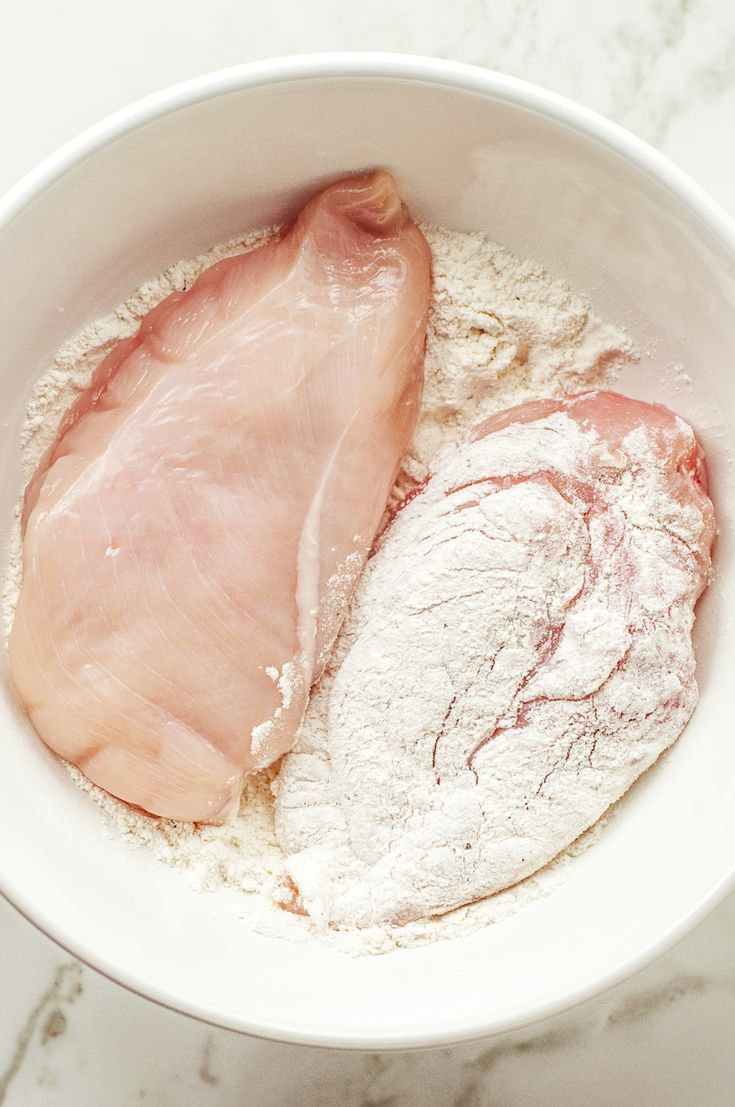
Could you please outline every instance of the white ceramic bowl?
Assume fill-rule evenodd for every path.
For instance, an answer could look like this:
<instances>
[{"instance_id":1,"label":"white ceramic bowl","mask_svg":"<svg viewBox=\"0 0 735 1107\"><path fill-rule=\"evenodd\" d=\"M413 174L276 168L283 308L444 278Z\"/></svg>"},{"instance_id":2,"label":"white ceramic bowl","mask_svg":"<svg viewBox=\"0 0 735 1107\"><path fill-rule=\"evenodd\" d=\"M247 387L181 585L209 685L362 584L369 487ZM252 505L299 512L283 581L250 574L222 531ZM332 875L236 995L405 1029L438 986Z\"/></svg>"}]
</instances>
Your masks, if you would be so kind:
<instances>
[{"instance_id":1,"label":"white ceramic bowl","mask_svg":"<svg viewBox=\"0 0 735 1107\"><path fill-rule=\"evenodd\" d=\"M101 834L96 809L35 737L22 717L5 680L0 708L0 885L7 898L49 935L86 962L138 992L187 1013L242 1031L297 1042L364 1047L396 1047L443 1043L517 1027L583 999L645 963L701 917L732 883L735 854L735 747L731 727L735 641L731 531L735 501L730 429L735 422L735 226L687 177L649 147L600 117L543 90L479 69L428 59L369 54L318 56L263 62L207 76L153 96L88 131L32 172L0 205L0 397L3 409L0 514L5 530L20 488L18 433L30 385L62 341L170 263L248 228L283 219L323 182L359 167L381 165L393 170L414 213L454 228L485 231L515 252L535 258L588 294L600 315L625 326L645 352L621 385L636 396L667 401L697 426L707 449L722 532L717 551L717 581L701 606L698 634L701 703L675 749L634 788L596 846L576 860L560 889L501 924L457 940L373 958L354 959L314 945L296 945L252 934L229 910L226 894L200 895L146 853L125 848ZM677 384L677 363L685 365L692 385Z\"/></svg>"}]
</instances>

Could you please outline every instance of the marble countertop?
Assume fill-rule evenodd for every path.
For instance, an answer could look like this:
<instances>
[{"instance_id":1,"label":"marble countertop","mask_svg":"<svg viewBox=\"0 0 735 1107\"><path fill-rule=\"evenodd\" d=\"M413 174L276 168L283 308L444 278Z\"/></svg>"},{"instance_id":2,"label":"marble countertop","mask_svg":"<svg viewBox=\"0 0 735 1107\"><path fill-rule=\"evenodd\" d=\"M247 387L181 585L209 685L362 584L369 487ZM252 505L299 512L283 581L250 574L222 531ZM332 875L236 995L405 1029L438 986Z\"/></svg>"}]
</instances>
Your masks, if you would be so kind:
<instances>
[{"instance_id":1,"label":"marble countertop","mask_svg":"<svg viewBox=\"0 0 735 1107\"><path fill-rule=\"evenodd\" d=\"M735 904L734 895L665 957L624 984L585 1005L527 1031L467 1046L415 1054L343 1053L259 1042L205 1026L139 999L72 960L0 900L0 1105L7 1107L77 1107L85 1104L208 1107L436 1107L649 1105L723 1107L735 1100ZM114 8L97 0L27 0L4 11L0 50L0 193L53 148L111 111L166 84L241 61L299 52L352 49L394 50L453 58L498 69L546 85L599 110L660 147L735 213L735 157L731 140L735 111L735 4L730 0L457 0L453 4L429 5L419 0L377 0L350 6L342 0L284 0L256 7L237 0L130 0Z\"/></svg>"}]
</instances>

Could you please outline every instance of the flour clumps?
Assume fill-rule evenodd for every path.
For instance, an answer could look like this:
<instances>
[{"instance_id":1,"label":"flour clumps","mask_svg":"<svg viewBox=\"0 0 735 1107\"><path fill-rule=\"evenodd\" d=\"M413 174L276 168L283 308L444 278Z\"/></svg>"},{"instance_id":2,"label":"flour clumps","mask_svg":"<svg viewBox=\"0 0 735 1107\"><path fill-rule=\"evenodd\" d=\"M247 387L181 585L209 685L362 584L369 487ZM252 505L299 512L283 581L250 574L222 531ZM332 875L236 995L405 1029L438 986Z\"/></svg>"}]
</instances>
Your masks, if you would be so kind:
<instances>
[{"instance_id":1,"label":"flour clumps","mask_svg":"<svg viewBox=\"0 0 735 1107\"><path fill-rule=\"evenodd\" d=\"M533 399L569 394L608 384L633 353L631 342L619 329L601 322L592 312L588 302L533 261L520 259L483 235L450 233L442 229L423 227L432 251L433 294L425 366L425 397L409 455L420 465L428 467L441 447L496 412Z\"/></svg>"},{"instance_id":2,"label":"flour clumps","mask_svg":"<svg viewBox=\"0 0 735 1107\"><path fill-rule=\"evenodd\" d=\"M634 357L632 344L620 330L599 321L586 300L533 262L519 259L481 234L467 234L434 227L422 227L433 253L433 295L427 342L426 377L421 412L399 486L422 480L439 451L460 438L483 417L528 399L574 392L612 382L622 365ZM181 869L190 884L203 890L232 889L240 893L237 910L253 929L299 941L317 937L351 953L376 952L463 933L506 916L524 903L555 886L574 849L516 887L438 919L418 920L401 927L380 924L357 932L320 929L312 920L283 911L272 899L274 880L284 861L273 827L272 770L248 780L237 817L225 827L202 827L151 818L102 793L74 770L72 775L96 800L107 832L149 850L160 860ZM85 328L60 350L53 365L37 384L31 398L22 443L25 472L29 478L46 448L51 444L64 411L88 384L93 372L117 341L134 334L143 316L171 292L188 287L204 269L221 258L252 249L279 233L270 227L233 239L194 259L177 262L156 279L145 284L111 314ZM21 573L20 538L16 527L4 593L5 632L11 627ZM287 673L268 672L272 680L288 692Z\"/></svg>"}]
</instances>

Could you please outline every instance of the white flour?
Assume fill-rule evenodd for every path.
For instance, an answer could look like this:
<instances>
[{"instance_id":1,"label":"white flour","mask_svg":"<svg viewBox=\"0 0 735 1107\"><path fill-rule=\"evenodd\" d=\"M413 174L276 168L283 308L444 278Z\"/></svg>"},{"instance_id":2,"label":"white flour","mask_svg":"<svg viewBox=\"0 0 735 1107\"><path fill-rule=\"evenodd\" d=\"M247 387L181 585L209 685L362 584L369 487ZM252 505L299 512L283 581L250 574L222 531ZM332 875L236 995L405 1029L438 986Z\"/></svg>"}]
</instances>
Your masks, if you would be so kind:
<instances>
[{"instance_id":1,"label":"white flour","mask_svg":"<svg viewBox=\"0 0 735 1107\"><path fill-rule=\"evenodd\" d=\"M483 236L424 227L433 255L433 300L428 333L424 401L406 467L412 478L423 477L437 450L489 414L531 398L578 391L610 382L622 364L634 356L627 336L596 318L585 300L530 261L518 259ZM227 827L196 827L148 817L107 796L72 769L72 775L99 805L105 832L136 846L145 846L160 860L181 869L188 882L202 891L228 887L242 890L241 913L252 929L297 940L317 937L351 953L377 952L460 934L502 918L555 886L569 858L584 845L583 839L540 872L507 891L437 919L411 923L404 927L378 927L356 931L318 930L314 923L276 907L270 894L272 879L284 861L274 836L270 772L261 773L247 785L238 817ZM220 258L251 249L278 232L265 229L216 247L208 254L173 265L155 280L146 283L115 311L84 329L60 350L53 365L33 390L22 440L25 470L28 477L52 439L62 414L89 381L92 372L117 341L134 333L142 316L173 290L188 287L204 268ZM20 582L20 543L17 527L3 596L5 629L9 633Z\"/></svg>"},{"instance_id":2,"label":"white flour","mask_svg":"<svg viewBox=\"0 0 735 1107\"><path fill-rule=\"evenodd\" d=\"M443 229L423 228L432 250L433 301L427 341L425 398L409 454L428 466L439 448L493 413L529 400L581 391L610 381L631 352L630 343L620 331L604 324L592 314L586 300L531 260L521 260L479 234L456 234Z\"/></svg>"}]
</instances>

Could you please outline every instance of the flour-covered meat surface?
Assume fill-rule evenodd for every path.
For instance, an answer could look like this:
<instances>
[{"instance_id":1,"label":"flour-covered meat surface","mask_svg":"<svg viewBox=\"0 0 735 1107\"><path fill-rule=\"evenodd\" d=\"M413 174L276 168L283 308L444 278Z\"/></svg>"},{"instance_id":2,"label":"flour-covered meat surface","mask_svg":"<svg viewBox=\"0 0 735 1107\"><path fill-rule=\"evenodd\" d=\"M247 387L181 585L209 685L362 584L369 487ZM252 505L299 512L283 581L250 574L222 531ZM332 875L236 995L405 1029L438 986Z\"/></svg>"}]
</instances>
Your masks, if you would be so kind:
<instances>
[{"instance_id":1,"label":"flour-covered meat surface","mask_svg":"<svg viewBox=\"0 0 735 1107\"><path fill-rule=\"evenodd\" d=\"M277 835L288 856L282 885L284 902L336 927L402 922L443 912L505 888L544 865L602 815L681 733L698 700L691 637L694 604L708 581L714 521L701 450L689 425L666 409L603 391L566 399L527 404L494 417L477 429L472 440L445 454L427 484L402 507L365 570L332 662L312 698L296 749L285 760L276 785Z\"/></svg>"},{"instance_id":2,"label":"flour-covered meat surface","mask_svg":"<svg viewBox=\"0 0 735 1107\"><path fill-rule=\"evenodd\" d=\"M137 335L117 345L68 414L25 493L23 583L9 646L13 678L34 725L44 740L102 788L153 813L187 820L217 820L237 804L244 773L268 764L292 745L313 679L319 675L380 520L418 411L430 286L430 256L426 241L405 210L390 174L374 171L334 184L312 200L278 241L208 268L188 291L174 293L145 317Z\"/></svg>"}]
</instances>

